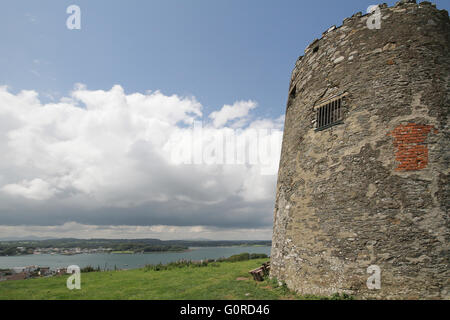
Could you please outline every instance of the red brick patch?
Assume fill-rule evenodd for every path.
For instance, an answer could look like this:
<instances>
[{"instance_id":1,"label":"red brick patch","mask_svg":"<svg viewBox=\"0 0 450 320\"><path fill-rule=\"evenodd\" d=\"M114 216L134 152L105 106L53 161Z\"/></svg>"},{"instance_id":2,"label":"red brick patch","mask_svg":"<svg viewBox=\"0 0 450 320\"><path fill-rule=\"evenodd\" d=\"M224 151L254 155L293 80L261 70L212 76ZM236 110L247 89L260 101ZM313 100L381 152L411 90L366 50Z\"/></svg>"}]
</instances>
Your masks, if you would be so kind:
<instances>
[{"instance_id":1,"label":"red brick patch","mask_svg":"<svg viewBox=\"0 0 450 320\"><path fill-rule=\"evenodd\" d=\"M396 171L410 171L421 170L427 167L428 163L428 147L425 141L427 138L429 133L434 129L434 133L438 133L438 130L434 128L434 126L409 123L410 124L397 126L393 131L387 134L394 138L393 144L397 149L396 156L396 160L400 163L396 169Z\"/></svg>"}]
</instances>

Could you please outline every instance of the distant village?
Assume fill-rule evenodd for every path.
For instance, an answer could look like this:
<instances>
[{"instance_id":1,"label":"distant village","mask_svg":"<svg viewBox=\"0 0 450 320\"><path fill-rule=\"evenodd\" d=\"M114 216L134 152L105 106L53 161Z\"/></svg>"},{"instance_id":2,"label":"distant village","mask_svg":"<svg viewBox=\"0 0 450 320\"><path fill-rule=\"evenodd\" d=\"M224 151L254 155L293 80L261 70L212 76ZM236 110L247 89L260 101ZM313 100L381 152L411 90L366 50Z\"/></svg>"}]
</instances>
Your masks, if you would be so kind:
<instances>
[{"instance_id":1,"label":"distant village","mask_svg":"<svg viewBox=\"0 0 450 320\"><path fill-rule=\"evenodd\" d=\"M16 247L16 251L19 255L22 254L56 254L67 255L84 254L89 253L87 254L98 253L110 253L114 250L111 248L78 248L80 247L72 248L59 248L55 247L49 248L34 248Z\"/></svg>"},{"instance_id":2,"label":"distant village","mask_svg":"<svg viewBox=\"0 0 450 320\"><path fill-rule=\"evenodd\" d=\"M66 274L67 268L50 269L50 267L27 266L25 267L15 267L8 269L0 269L0 281L15 280L21 280L33 278L44 277L48 277L61 275Z\"/></svg>"},{"instance_id":3,"label":"distant village","mask_svg":"<svg viewBox=\"0 0 450 320\"><path fill-rule=\"evenodd\" d=\"M34 266L19 267L15 267L7 269L0 269L0 281L15 280L21 280L42 277L48 277L66 274L67 268L62 268L50 269L50 267L38 266L32 265ZM101 253L108 253L112 252L113 248L37 248L33 249L22 247L16 247L16 251L18 255L33 254L37 255L42 254L54 254L67 255Z\"/></svg>"}]
</instances>

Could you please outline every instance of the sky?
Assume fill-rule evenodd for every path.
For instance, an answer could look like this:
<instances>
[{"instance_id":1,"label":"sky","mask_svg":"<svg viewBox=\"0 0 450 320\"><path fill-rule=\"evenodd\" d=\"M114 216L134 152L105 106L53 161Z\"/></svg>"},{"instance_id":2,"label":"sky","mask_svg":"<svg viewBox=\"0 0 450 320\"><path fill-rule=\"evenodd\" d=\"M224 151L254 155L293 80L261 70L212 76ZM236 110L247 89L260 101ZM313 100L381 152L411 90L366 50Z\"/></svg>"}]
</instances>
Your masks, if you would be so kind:
<instances>
[{"instance_id":1,"label":"sky","mask_svg":"<svg viewBox=\"0 0 450 320\"><path fill-rule=\"evenodd\" d=\"M356 0L337 1L195 0L109 1L16 0L2 2L0 20L0 238L36 236L42 237L198 239L271 239L277 170L289 80L294 63L308 45L332 25L341 25L343 19L359 11L363 12L377 2ZM65 10L71 5L80 6L81 29L68 29L66 23L70 15ZM434 1L439 9L449 10L450 2ZM235 146L222 154L218 150L228 145ZM236 143L223 143L228 136ZM259 143L253 150L250 141Z\"/></svg>"}]
</instances>

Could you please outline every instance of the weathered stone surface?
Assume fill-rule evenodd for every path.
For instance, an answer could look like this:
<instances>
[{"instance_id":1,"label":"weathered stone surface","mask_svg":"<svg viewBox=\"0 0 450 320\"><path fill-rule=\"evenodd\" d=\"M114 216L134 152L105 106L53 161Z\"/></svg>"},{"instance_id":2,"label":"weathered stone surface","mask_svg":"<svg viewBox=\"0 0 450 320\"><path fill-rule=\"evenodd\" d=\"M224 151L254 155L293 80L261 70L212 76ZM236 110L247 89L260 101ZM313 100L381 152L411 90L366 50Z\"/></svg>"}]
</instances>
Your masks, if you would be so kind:
<instances>
[{"instance_id":1,"label":"weathered stone surface","mask_svg":"<svg viewBox=\"0 0 450 320\"><path fill-rule=\"evenodd\" d=\"M427 2L417 4L411 0L398 2L393 8L381 4L382 29L367 29L366 22L370 15L357 14L345 20L343 26L329 29L322 38L314 41L297 61L291 79L277 189L270 274L300 293L329 295L337 292L353 294L360 298L450 299L449 243L450 237L448 212L450 207L449 186L450 141L449 137L450 55L450 23L448 13ZM344 100L344 123L322 131L315 131L315 104L346 92ZM381 290L368 290L366 267L375 264L381 267Z\"/></svg>"}]
</instances>

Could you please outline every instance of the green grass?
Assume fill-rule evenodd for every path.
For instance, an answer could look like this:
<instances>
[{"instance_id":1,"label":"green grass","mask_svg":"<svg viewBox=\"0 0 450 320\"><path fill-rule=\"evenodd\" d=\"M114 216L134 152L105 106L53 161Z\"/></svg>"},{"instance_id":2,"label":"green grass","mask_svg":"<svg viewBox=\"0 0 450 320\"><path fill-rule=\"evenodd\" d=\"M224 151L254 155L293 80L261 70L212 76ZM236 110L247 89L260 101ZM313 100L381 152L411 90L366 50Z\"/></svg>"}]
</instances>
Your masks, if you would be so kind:
<instances>
[{"instance_id":1,"label":"green grass","mask_svg":"<svg viewBox=\"0 0 450 320\"><path fill-rule=\"evenodd\" d=\"M146 269L81 273L81 290L69 290L66 286L67 276L0 282L0 299L43 299L47 300L56 299L142 299L159 300L163 299L176 300L190 299L195 300L232 300L236 299L249 300L308 299L315 299L319 297L301 297L291 292L284 286L279 286L275 280L268 280L258 283L254 281L248 271L261 265L266 259L260 259L246 261L213 263L203 267L188 267L157 271Z\"/></svg>"}]
</instances>

